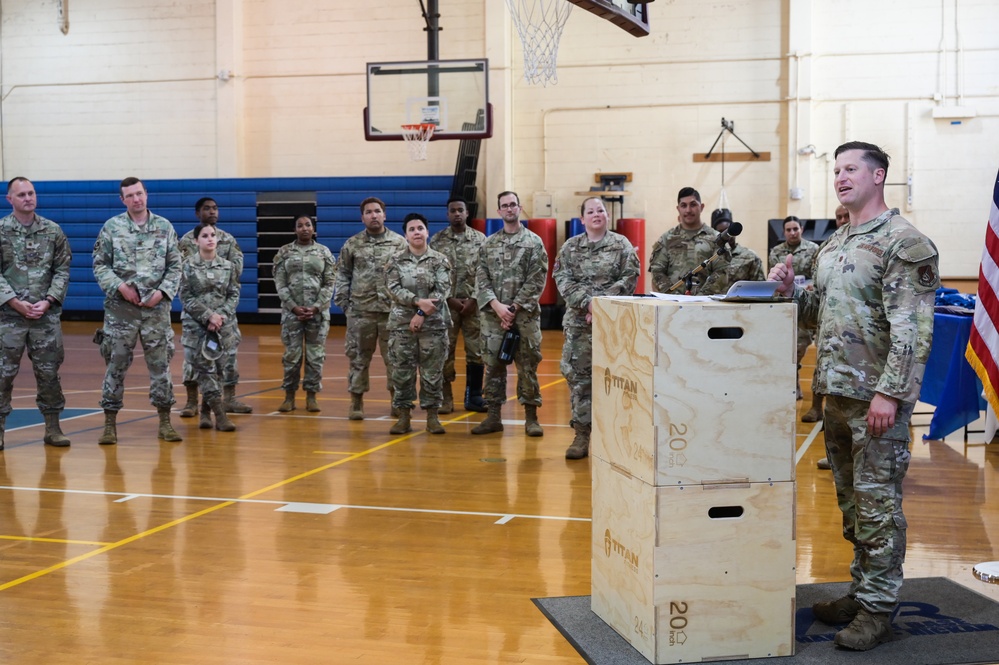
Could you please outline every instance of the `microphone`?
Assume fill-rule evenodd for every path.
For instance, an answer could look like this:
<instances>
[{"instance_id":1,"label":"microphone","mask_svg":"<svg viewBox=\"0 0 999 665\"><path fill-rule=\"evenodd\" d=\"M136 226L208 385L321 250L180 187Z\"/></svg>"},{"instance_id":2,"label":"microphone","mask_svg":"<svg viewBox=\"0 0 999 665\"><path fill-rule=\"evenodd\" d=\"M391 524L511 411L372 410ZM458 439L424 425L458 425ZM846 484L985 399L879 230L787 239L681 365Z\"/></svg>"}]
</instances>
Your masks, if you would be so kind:
<instances>
[{"instance_id":1,"label":"microphone","mask_svg":"<svg viewBox=\"0 0 999 665\"><path fill-rule=\"evenodd\" d=\"M729 227L716 238L716 244L719 246L723 246L736 236L740 235L743 229L743 225L738 222L732 222Z\"/></svg>"}]
</instances>

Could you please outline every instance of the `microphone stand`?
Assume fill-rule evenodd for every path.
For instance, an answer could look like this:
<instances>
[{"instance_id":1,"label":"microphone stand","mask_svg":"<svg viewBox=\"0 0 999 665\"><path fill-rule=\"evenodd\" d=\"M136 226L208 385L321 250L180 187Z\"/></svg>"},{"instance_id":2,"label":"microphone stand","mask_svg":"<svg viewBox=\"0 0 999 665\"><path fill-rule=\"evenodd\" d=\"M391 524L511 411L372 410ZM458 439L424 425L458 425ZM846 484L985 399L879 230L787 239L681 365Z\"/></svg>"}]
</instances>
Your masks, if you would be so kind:
<instances>
[{"instance_id":1,"label":"microphone stand","mask_svg":"<svg viewBox=\"0 0 999 665\"><path fill-rule=\"evenodd\" d=\"M676 282L667 289L666 293L673 293L683 286L685 290L685 295L690 295L693 288L693 277L703 272L717 261L720 257L729 258L729 254L725 245L721 245L713 255L689 271Z\"/></svg>"}]
</instances>

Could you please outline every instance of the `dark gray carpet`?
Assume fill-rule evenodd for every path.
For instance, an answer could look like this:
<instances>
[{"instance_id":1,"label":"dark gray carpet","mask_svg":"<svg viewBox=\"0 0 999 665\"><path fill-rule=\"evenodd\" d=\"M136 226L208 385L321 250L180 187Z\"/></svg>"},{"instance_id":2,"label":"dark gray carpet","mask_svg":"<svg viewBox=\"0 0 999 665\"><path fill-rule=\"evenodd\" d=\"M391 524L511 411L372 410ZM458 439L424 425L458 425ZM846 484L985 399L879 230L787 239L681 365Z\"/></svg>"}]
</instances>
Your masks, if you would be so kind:
<instances>
[{"instance_id":1,"label":"dark gray carpet","mask_svg":"<svg viewBox=\"0 0 999 665\"><path fill-rule=\"evenodd\" d=\"M836 647L832 641L836 629L814 620L810 607L817 601L834 599L846 594L847 583L797 585L796 643L795 656L725 662L752 665L775 663L794 665L818 664L871 665L908 665L999 664L999 603L944 578L907 579L902 589L900 605L893 617L895 640L867 652L856 652ZM649 661L591 611L589 595L569 597L532 599L536 605L590 665L648 665Z\"/></svg>"}]
</instances>

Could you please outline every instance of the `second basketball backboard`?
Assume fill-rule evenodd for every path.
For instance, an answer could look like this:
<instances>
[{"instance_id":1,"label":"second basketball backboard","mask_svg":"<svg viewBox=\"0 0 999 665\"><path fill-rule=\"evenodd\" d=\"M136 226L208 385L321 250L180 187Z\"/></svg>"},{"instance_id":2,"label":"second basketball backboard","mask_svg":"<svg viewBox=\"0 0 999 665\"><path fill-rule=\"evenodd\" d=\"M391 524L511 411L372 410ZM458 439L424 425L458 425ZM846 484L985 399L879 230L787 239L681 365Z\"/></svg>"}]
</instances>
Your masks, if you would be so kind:
<instances>
[{"instance_id":1,"label":"second basketball backboard","mask_svg":"<svg viewBox=\"0 0 999 665\"><path fill-rule=\"evenodd\" d=\"M648 12L648 3L634 3L627 0L567 0L570 2L613 23L636 37L647 36L650 32Z\"/></svg>"},{"instance_id":2,"label":"second basketball backboard","mask_svg":"<svg viewBox=\"0 0 999 665\"><path fill-rule=\"evenodd\" d=\"M434 124L433 140L489 138L492 134L492 112L489 100L487 59L367 63L367 106L364 111L366 141L404 140L403 125Z\"/></svg>"}]
</instances>

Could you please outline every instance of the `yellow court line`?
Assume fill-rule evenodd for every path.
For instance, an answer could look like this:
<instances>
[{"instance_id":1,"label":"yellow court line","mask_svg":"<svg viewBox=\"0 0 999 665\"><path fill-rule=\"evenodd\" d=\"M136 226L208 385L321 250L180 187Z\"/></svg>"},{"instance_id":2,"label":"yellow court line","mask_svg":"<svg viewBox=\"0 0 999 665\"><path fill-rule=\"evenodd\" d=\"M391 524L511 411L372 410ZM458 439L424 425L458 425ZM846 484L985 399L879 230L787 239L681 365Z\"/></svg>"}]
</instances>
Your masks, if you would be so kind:
<instances>
[{"instance_id":1,"label":"yellow court line","mask_svg":"<svg viewBox=\"0 0 999 665\"><path fill-rule=\"evenodd\" d=\"M86 541L48 538L40 537L16 536L0 535L0 540L23 541L39 542L63 544L74 544L96 546L100 546L109 545L110 543L95 541Z\"/></svg>"},{"instance_id":2,"label":"yellow court line","mask_svg":"<svg viewBox=\"0 0 999 665\"><path fill-rule=\"evenodd\" d=\"M81 562L181 524L230 506L234 505L238 502L229 500L161 525L133 535L111 544L104 545L95 550L64 561L5 583L0 583L0 592L46 575L66 568L76 563ZM277 482L260 489L238 497L238 500L250 499L349 462L369 455L423 434L423 432L415 431L364 451L351 454L344 458ZM564 382L564 378L539 387L541 390ZM457 421L471 416L474 412L469 412L452 420Z\"/></svg>"}]
</instances>

